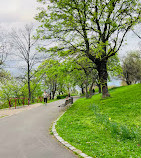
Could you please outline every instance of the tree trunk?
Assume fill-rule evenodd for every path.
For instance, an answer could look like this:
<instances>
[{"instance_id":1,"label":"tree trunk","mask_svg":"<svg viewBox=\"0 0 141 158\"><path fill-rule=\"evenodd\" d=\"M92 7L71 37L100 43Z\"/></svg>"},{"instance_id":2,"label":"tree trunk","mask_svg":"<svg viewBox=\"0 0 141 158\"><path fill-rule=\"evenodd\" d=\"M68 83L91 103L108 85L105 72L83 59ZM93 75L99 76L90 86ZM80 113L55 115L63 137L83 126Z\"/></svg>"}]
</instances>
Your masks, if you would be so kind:
<instances>
[{"instance_id":1,"label":"tree trunk","mask_svg":"<svg viewBox=\"0 0 141 158\"><path fill-rule=\"evenodd\" d=\"M52 91L52 99L54 100L55 95L55 91Z\"/></svg>"},{"instance_id":2,"label":"tree trunk","mask_svg":"<svg viewBox=\"0 0 141 158\"><path fill-rule=\"evenodd\" d=\"M111 96L110 95L108 91L107 81L108 77L107 66L107 61L105 60L103 61L99 61L97 64L97 68L99 79L102 89L102 96L103 98Z\"/></svg>"},{"instance_id":3,"label":"tree trunk","mask_svg":"<svg viewBox=\"0 0 141 158\"><path fill-rule=\"evenodd\" d=\"M128 71L126 74L126 81L127 85L131 85L131 80L130 82Z\"/></svg>"},{"instance_id":4,"label":"tree trunk","mask_svg":"<svg viewBox=\"0 0 141 158\"><path fill-rule=\"evenodd\" d=\"M82 83L81 88L81 93L84 94L84 88Z\"/></svg>"},{"instance_id":5,"label":"tree trunk","mask_svg":"<svg viewBox=\"0 0 141 158\"><path fill-rule=\"evenodd\" d=\"M57 86L56 82L53 82L53 85L52 96L53 101L54 99L57 88Z\"/></svg>"},{"instance_id":6,"label":"tree trunk","mask_svg":"<svg viewBox=\"0 0 141 158\"><path fill-rule=\"evenodd\" d=\"M127 85L131 85L131 82L128 80L126 80Z\"/></svg>"},{"instance_id":7,"label":"tree trunk","mask_svg":"<svg viewBox=\"0 0 141 158\"><path fill-rule=\"evenodd\" d=\"M86 98L89 98L88 91L88 74L86 77L86 85L85 83L86 87L86 95L85 93Z\"/></svg>"},{"instance_id":8,"label":"tree trunk","mask_svg":"<svg viewBox=\"0 0 141 158\"><path fill-rule=\"evenodd\" d=\"M29 103L30 105L31 98L31 94L30 81L30 56L31 44L30 33L28 33L28 46L27 59L28 73L28 89L29 97L28 95L29 99Z\"/></svg>"},{"instance_id":9,"label":"tree trunk","mask_svg":"<svg viewBox=\"0 0 141 158\"><path fill-rule=\"evenodd\" d=\"M50 93L50 97L49 95L51 101L51 91Z\"/></svg>"},{"instance_id":10,"label":"tree trunk","mask_svg":"<svg viewBox=\"0 0 141 158\"><path fill-rule=\"evenodd\" d=\"M102 92L101 88L101 84L99 83L97 83L98 89L100 94Z\"/></svg>"},{"instance_id":11,"label":"tree trunk","mask_svg":"<svg viewBox=\"0 0 141 158\"><path fill-rule=\"evenodd\" d=\"M86 92L85 97L88 98L89 97L88 94L88 87L86 82Z\"/></svg>"},{"instance_id":12,"label":"tree trunk","mask_svg":"<svg viewBox=\"0 0 141 158\"><path fill-rule=\"evenodd\" d=\"M30 66L28 62L28 93L29 103L31 99L31 95L30 82Z\"/></svg>"},{"instance_id":13,"label":"tree trunk","mask_svg":"<svg viewBox=\"0 0 141 158\"><path fill-rule=\"evenodd\" d=\"M86 93L84 92L84 88L82 86L81 90L82 94Z\"/></svg>"},{"instance_id":14,"label":"tree trunk","mask_svg":"<svg viewBox=\"0 0 141 158\"><path fill-rule=\"evenodd\" d=\"M90 88L89 87L90 97L94 94L94 89L93 88L94 82L92 82Z\"/></svg>"}]
</instances>

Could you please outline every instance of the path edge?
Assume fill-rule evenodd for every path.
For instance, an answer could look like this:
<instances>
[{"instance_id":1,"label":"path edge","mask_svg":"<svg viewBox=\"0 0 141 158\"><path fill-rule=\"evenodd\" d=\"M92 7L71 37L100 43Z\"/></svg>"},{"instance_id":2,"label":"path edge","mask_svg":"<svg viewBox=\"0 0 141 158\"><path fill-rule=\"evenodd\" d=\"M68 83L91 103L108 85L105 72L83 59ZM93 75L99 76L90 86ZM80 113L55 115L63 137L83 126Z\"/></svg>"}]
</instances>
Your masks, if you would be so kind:
<instances>
[{"instance_id":1,"label":"path edge","mask_svg":"<svg viewBox=\"0 0 141 158\"><path fill-rule=\"evenodd\" d=\"M66 111L58 117L56 121L53 122L52 128L52 132L56 139L62 144L70 150L82 157L85 158L93 158L89 156L84 153L80 150L76 148L70 144L61 137L59 135L56 130L55 126L57 125L57 121L66 113Z\"/></svg>"},{"instance_id":2,"label":"path edge","mask_svg":"<svg viewBox=\"0 0 141 158\"><path fill-rule=\"evenodd\" d=\"M25 112L25 111L32 110L32 109L26 109L27 110L20 111L16 113L10 114L10 115L3 115L2 117L0 117L0 119L9 118L9 117L12 117L13 115L18 115L19 113ZM0 110L9 110L9 108L1 109ZM28 105L24 105L24 107L29 107ZM38 106L33 108L36 108L40 106L43 104L41 103L41 105ZM11 110L15 110L15 108L11 108ZM23 107L20 107L19 110L20 108L23 108ZM37 104L40 104L40 103L37 103ZM31 107L31 106L30 106ZM17 109L16 109L17 110Z\"/></svg>"}]
</instances>

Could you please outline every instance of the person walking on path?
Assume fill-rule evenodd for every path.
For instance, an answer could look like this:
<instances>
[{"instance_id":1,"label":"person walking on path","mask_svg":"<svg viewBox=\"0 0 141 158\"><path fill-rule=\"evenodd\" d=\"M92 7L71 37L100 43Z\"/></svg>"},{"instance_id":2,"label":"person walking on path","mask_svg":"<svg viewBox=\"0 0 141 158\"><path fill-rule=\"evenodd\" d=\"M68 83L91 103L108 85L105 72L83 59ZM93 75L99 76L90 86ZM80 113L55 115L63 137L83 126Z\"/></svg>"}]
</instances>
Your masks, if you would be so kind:
<instances>
[{"instance_id":1,"label":"person walking on path","mask_svg":"<svg viewBox=\"0 0 141 158\"><path fill-rule=\"evenodd\" d=\"M48 95L45 90L43 94L44 99L44 103L47 104L47 99Z\"/></svg>"}]
</instances>

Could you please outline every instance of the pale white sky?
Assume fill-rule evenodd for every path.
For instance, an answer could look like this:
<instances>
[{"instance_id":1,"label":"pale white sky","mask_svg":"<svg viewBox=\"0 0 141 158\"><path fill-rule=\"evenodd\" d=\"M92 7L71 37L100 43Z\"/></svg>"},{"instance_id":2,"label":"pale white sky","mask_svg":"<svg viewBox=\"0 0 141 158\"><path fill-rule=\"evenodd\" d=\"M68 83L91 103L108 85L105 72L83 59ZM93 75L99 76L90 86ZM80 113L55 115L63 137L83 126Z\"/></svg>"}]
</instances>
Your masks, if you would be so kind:
<instances>
[{"instance_id":1,"label":"pale white sky","mask_svg":"<svg viewBox=\"0 0 141 158\"><path fill-rule=\"evenodd\" d=\"M137 50L139 50L139 48L141 44L141 39L139 39L131 30L127 35L125 39L127 40L123 43L127 43L125 44L123 44L119 52L119 57L121 58L125 56L127 52ZM135 31L141 35L139 32L140 28L138 27L134 30L137 30Z\"/></svg>"},{"instance_id":2,"label":"pale white sky","mask_svg":"<svg viewBox=\"0 0 141 158\"><path fill-rule=\"evenodd\" d=\"M27 22L32 21L34 16L35 16L36 12L37 4L36 0L0 0L0 23L8 23L23 22Z\"/></svg>"},{"instance_id":3,"label":"pale white sky","mask_svg":"<svg viewBox=\"0 0 141 158\"><path fill-rule=\"evenodd\" d=\"M34 17L38 11L37 12L37 7L39 7L39 2L38 4L36 0L0 0L0 26L4 26L4 28L6 28L10 26L16 26L18 25L19 27L26 23L33 22L34 20L33 16ZM122 46L122 48L119 52L120 56L122 57L127 51L132 50L138 49L139 45L139 41L140 41L131 31L127 36L127 44L126 46Z\"/></svg>"}]
</instances>

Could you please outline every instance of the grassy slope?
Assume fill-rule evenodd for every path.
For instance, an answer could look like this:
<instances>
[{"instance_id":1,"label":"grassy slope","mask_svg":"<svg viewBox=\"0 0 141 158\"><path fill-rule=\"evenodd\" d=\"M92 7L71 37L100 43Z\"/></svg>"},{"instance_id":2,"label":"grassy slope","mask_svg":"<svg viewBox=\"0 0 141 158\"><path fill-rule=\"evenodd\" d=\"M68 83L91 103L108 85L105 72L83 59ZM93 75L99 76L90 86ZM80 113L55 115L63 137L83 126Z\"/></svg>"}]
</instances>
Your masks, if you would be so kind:
<instances>
[{"instance_id":1,"label":"grassy slope","mask_svg":"<svg viewBox=\"0 0 141 158\"><path fill-rule=\"evenodd\" d=\"M87 154L93 157L116 158L141 158L141 84L137 84L139 85L135 85L117 88L110 91L112 97L105 99L101 99L101 96L99 94L94 96L90 99L83 98L76 101L72 107L64 114L58 122L57 127L56 127L59 134L61 136L67 141Z\"/></svg>"}]
</instances>

